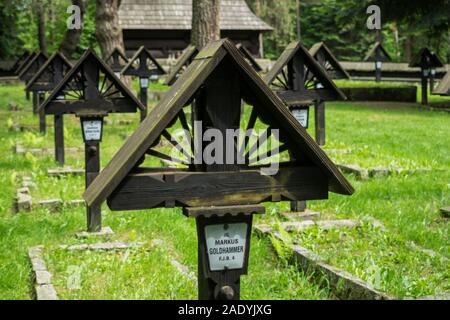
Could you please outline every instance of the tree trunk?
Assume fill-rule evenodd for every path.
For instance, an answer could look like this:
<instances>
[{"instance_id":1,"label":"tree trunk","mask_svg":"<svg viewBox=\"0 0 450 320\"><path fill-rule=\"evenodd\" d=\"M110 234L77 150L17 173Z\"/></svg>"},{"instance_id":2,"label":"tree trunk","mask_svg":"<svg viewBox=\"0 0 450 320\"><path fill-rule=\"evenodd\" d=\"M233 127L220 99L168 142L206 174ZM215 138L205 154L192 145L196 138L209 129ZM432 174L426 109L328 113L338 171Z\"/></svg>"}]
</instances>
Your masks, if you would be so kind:
<instances>
[{"instance_id":1,"label":"tree trunk","mask_svg":"<svg viewBox=\"0 0 450 320\"><path fill-rule=\"evenodd\" d=\"M255 0L255 15L259 17L261 17L262 13L261 0Z\"/></svg>"},{"instance_id":2,"label":"tree trunk","mask_svg":"<svg viewBox=\"0 0 450 320\"><path fill-rule=\"evenodd\" d=\"M211 41L220 39L220 0L193 0L193 8L192 29L191 40L192 44L197 46L200 50L204 47Z\"/></svg>"},{"instance_id":3,"label":"tree trunk","mask_svg":"<svg viewBox=\"0 0 450 320\"><path fill-rule=\"evenodd\" d=\"M405 60L409 62L412 60L412 37L411 35L407 35L405 42L404 47Z\"/></svg>"},{"instance_id":4,"label":"tree trunk","mask_svg":"<svg viewBox=\"0 0 450 320\"><path fill-rule=\"evenodd\" d=\"M447 60L450 65L450 30L449 28L448 37L448 45L447 54L448 58Z\"/></svg>"},{"instance_id":5,"label":"tree trunk","mask_svg":"<svg viewBox=\"0 0 450 320\"><path fill-rule=\"evenodd\" d=\"M122 30L119 24L118 10L121 2L121 0L96 0L96 36L102 52L103 59L106 59L109 53L118 48L125 52Z\"/></svg>"},{"instance_id":6,"label":"tree trunk","mask_svg":"<svg viewBox=\"0 0 450 320\"><path fill-rule=\"evenodd\" d=\"M44 5L42 0L36 0L35 4L37 21L38 25L38 36L39 48L41 52L46 54L48 53L47 48L46 38L45 31L46 30L45 23L46 25L45 16Z\"/></svg>"},{"instance_id":7,"label":"tree trunk","mask_svg":"<svg viewBox=\"0 0 450 320\"><path fill-rule=\"evenodd\" d=\"M79 44L83 29L84 16L86 8L87 3L85 3L85 0L72 0L72 5L78 6L81 10L81 29L67 29L66 33L62 42L59 49L67 58L71 57L73 53L75 53L77 48Z\"/></svg>"},{"instance_id":8,"label":"tree trunk","mask_svg":"<svg viewBox=\"0 0 450 320\"><path fill-rule=\"evenodd\" d=\"M297 35L299 41L301 41L301 13L300 0L296 0L296 11Z\"/></svg>"}]
</instances>

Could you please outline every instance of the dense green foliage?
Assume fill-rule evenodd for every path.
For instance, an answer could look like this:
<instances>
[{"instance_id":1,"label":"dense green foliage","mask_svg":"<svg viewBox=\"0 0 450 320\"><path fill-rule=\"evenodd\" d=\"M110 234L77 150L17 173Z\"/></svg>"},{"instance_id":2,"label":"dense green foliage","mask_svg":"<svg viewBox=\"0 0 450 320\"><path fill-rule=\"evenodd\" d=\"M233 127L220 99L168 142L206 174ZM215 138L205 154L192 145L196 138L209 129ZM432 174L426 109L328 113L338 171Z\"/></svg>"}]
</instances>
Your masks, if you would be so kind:
<instances>
[{"instance_id":1,"label":"dense green foliage","mask_svg":"<svg viewBox=\"0 0 450 320\"><path fill-rule=\"evenodd\" d=\"M449 24L450 0L424 1L394 1L382 0L375 2L381 6L382 35L385 46L395 61L407 61L424 46L428 46L435 51L444 59L449 55ZM327 0L315 1L300 0L301 10L301 18L302 40L308 48L316 42L325 41L340 60L361 60L370 47L377 39L377 30L368 30L366 23L368 16L366 12L367 7L375 1L361 0ZM261 7L260 14L261 18L274 27L275 31L265 36L265 50L268 58L276 58L282 51L287 43L297 39L296 24L297 11L296 6L296 0L283 0L279 1L263 0L246 0L254 11L257 7L255 3L259 2Z\"/></svg>"},{"instance_id":2,"label":"dense green foliage","mask_svg":"<svg viewBox=\"0 0 450 320\"><path fill-rule=\"evenodd\" d=\"M375 3L381 6L382 22L382 35L385 47L396 61L407 61L424 46L432 48L443 59L450 58L449 40L450 0L422 1L402 1L380 0ZM302 40L307 47L324 40L341 60L361 60L377 37L377 31L367 29L366 24L367 19L366 8L376 1L366 0L300 0ZM4 0L0 5L0 59L16 57L22 48L34 50L38 48L37 23L33 4L35 0ZM290 41L297 39L297 17L296 0L246 0L254 11L264 20L273 27L274 31L265 35L265 53L267 58L276 59ZM66 21L69 16L66 12L67 7L71 4L70 0L43 0L46 16L46 37L50 53L58 48L66 30ZM95 1L87 1L87 9L83 33L78 53L90 46L96 46L95 32Z\"/></svg>"},{"instance_id":3,"label":"dense green foliage","mask_svg":"<svg viewBox=\"0 0 450 320\"><path fill-rule=\"evenodd\" d=\"M0 58L5 59L16 56L25 49L30 50L37 50L39 47L37 33L37 25L36 16L33 4L34 0L6 0L4 11L0 3ZM48 49L50 53L58 49L63 39L67 29L66 24L70 14L66 12L68 7L72 4L70 0L43 0L46 20L46 38ZM87 8L84 23L84 27L77 54L80 55L89 47L96 47L97 43L94 35L95 29L95 2L91 1L87 1Z\"/></svg>"}]
</instances>

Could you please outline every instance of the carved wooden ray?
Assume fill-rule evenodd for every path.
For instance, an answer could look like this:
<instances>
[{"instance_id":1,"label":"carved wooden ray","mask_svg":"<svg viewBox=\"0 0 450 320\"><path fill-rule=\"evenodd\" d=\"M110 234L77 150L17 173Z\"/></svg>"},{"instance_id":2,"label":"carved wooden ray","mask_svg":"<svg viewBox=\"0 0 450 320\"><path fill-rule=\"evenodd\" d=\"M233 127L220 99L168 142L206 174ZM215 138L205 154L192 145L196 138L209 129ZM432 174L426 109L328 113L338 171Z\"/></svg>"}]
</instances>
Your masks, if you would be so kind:
<instances>
[{"instance_id":1,"label":"carved wooden ray","mask_svg":"<svg viewBox=\"0 0 450 320\"><path fill-rule=\"evenodd\" d=\"M48 98L41 106L45 111L46 114L64 114L71 113L75 114L92 112L93 113L136 112L137 109L145 110L145 108L122 82L115 75L108 65L104 62L95 54L93 50L88 49L73 68L68 72L64 78L52 92ZM64 99L57 99L60 97L64 97Z\"/></svg>"},{"instance_id":2,"label":"carved wooden ray","mask_svg":"<svg viewBox=\"0 0 450 320\"><path fill-rule=\"evenodd\" d=\"M380 42L376 42L373 47L369 50L364 59L364 61L373 61L371 62L378 61L386 62L392 60L390 56L383 46Z\"/></svg>"},{"instance_id":3,"label":"carved wooden ray","mask_svg":"<svg viewBox=\"0 0 450 320\"><path fill-rule=\"evenodd\" d=\"M311 105L318 101L326 101L345 100L346 98L340 89L338 89L325 70L310 54L308 50L299 42L292 42L281 55L271 70L265 75L264 80L266 84L270 85L288 106L299 105Z\"/></svg>"},{"instance_id":4,"label":"carved wooden ray","mask_svg":"<svg viewBox=\"0 0 450 320\"><path fill-rule=\"evenodd\" d=\"M174 84L183 71L189 66L194 58L198 53L198 49L193 45L189 45L183 52L181 56L179 58L176 64L171 69L166 79L166 80L165 84L170 86Z\"/></svg>"},{"instance_id":5,"label":"carved wooden ray","mask_svg":"<svg viewBox=\"0 0 450 320\"><path fill-rule=\"evenodd\" d=\"M350 79L350 75L347 72L342 66L334 55L328 47L324 42L319 42L314 45L309 51L309 52L322 66L327 72L332 79Z\"/></svg>"},{"instance_id":6,"label":"carved wooden ray","mask_svg":"<svg viewBox=\"0 0 450 320\"><path fill-rule=\"evenodd\" d=\"M66 58L63 54L59 52L55 52L46 62L39 70L29 82L26 87L26 90L31 91L52 91L59 83L73 66Z\"/></svg>"},{"instance_id":7,"label":"carved wooden ray","mask_svg":"<svg viewBox=\"0 0 450 320\"><path fill-rule=\"evenodd\" d=\"M143 46L140 47L140 48L128 62L126 66L122 69L122 74L126 75L147 78L154 76L160 76L166 73L162 67L152 55L150 51Z\"/></svg>"},{"instance_id":8,"label":"carved wooden ray","mask_svg":"<svg viewBox=\"0 0 450 320\"><path fill-rule=\"evenodd\" d=\"M20 72L18 76L21 81L23 81L28 82L39 70L45 63L48 59L47 55L41 52L39 52Z\"/></svg>"},{"instance_id":9,"label":"carved wooden ray","mask_svg":"<svg viewBox=\"0 0 450 320\"><path fill-rule=\"evenodd\" d=\"M84 193L84 197L88 205L98 205L107 199L111 210L124 210L179 206L256 204L267 201L321 199L328 198L328 191L349 195L353 193L353 188L333 163L291 114L283 103L263 81L253 68L248 64L232 42L228 40L214 41L201 51L171 89L121 148L106 167ZM261 128L266 134L259 135L253 139L247 137L234 141L234 151L223 156L240 157L245 160L242 164L209 164L192 162L198 155L195 144L186 145L174 139L178 128L183 128L182 135L189 142L200 140L204 131L193 129L199 124L189 125L188 115L192 123L198 118L204 119L205 128L214 128L223 133L230 129L250 129ZM269 157L276 157L280 163L280 170L274 175L262 175L261 170L268 169L269 164L264 161ZM161 168L154 167L158 161L171 162L171 167ZM279 139L268 146L270 137L279 129ZM269 152L260 153L259 147L266 145ZM179 160L167 148L179 152ZM242 100L246 110L242 113ZM192 107L191 113L184 111ZM153 168L146 168L149 163Z\"/></svg>"},{"instance_id":10,"label":"carved wooden ray","mask_svg":"<svg viewBox=\"0 0 450 320\"><path fill-rule=\"evenodd\" d=\"M434 68L439 68L444 66L444 65L438 56L427 48L422 48L419 52L412 60L409 65L411 67L416 67L425 69Z\"/></svg>"}]
</instances>

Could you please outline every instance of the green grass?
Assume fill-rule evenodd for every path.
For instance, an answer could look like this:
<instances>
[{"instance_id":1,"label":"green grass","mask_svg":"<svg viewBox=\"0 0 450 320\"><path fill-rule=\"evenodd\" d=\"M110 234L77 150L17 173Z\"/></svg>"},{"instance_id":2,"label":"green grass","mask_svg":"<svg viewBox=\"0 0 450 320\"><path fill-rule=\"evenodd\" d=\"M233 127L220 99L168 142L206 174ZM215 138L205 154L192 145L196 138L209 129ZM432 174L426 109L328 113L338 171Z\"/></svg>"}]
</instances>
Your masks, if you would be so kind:
<instances>
[{"instance_id":1,"label":"green grass","mask_svg":"<svg viewBox=\"0 0 450 320\"><path fill-rule=\"evenodd\" d=\"M400 82L386 82L388 81L380 82L371 81L353 80L335 80L336 85L340 88L375 88L373 87L380 88L402 88L411 86L411 84L407 84Z\"/></svg>"},{"instance_id":2,"label":"green grass","mask_svg":"<svg viewBox=\"0 0 450 320\"><path fill-rule=\"evenodd\" d=\"M6 110L7 102L14 101L23 106L31 106L24 98L23 86L0 86L0 133L0 160L2 193L0 199L0 299L30 299L30 267L26 257L27 247L45 244L48 266L53 271L58 292L63 299L196 299L196 286L166 262L172 257L184 264L195 274L197 269L197 241L194 221L185 218L178 209L160 209L132 212L111 212L104 204L103 213L104 225L111 226L116 233L112 241L150 241L161 238L166 244L165 249L131 250L125 260L124 253L71 253L58 249L59 244L77 244L85 241L74 239L74 233L85 228L85 213L83 208L65 209L60 214L41 209L28 213L12 214L11 210L19 175L32 176L37 185L32 191L33 200L60 198L67 200L81 199L84 187L84 177L56 179L45 176L47 169L57 167L52 157L17 156L10 152L16 141L27 147L53 147L53 132L51 128L46 136L8 131L8 123L38 124L38 120L30 111L10 112ZM313 201L308 204L323 213L324 217L363 219L371 217L381 220L388 229L387 238L393 239L394 245L388 247L378 236L376 231L350 235L343 251L332 243L337 237L324 235L324 245L317 250L331 260L333 253L349 252L345 255L337 253L331 262L371 282L374 272L359 273L367 267L367 260L359 258L393 249L394 256L403 255L398 263L391 263L384 255L374 262L382 271L393 275L378 283L380 288L399 296L431 293L433 288L444 291L449 272L436 262L430 261L435 277L414 268L415 261L426 260L422 255L406 251L405 244L409 240L449 257L448 221L439 217L439 208L449 203L450 130L448 113L419 110L413 107L383 106L353 103L327 103L327 149L353 149L349 154L329 153L336 162L360 165L364 167L384 166L440 169L431 173L371 180L362 182L349 177L356 190L355 196L347 197L331 194L329 201ZM328 290L320 287L303 274L273 254L270 241L253 236L249 274L241 279L243 299L330 299ZM127 126L106 126L101 151L102 167L106 164L138 125L139 115L110 115L111 119L131 119L134 124ZM83 147L78 118L68 115L65 119L65 147ZM82 271L82 290L70 290L66 287L69 266L79 266ZM288 203L267 204L269 214L265 217L256 217L257 221L276 220L276 215L269 213L287 209ZM83 153L76 155L67 155L67 165L77 168L84 168ZM301 241L306 245L319 245L313 232L308 242ZM408 282L418 285L401 284L399 279L403 273L408 276ZM152 91L166 90L165 86L152 84Z\"/></svg>"},{"instance_id":3,"label":"green grass","mask_svg":"<svg viewBox=\"0 0 450 320\"><path fill-rule=\"evenodd\" d=\"M86 254L65 252L58 249L59 244L73 244L97 241L92 239L78 241L74 236L75 232L85 228L85 208L64 209L59 213L53 213L45 209L38 209L30 213L13 214L11 210L20 176L31 176L36 184L31 193L34 201L57 198L68 200L81 199L84 189L84 177L48 178L46 173L48 169L57 167L52 157L39 157L28 154L24 157L12 154L11 149L17 141L28 148L53 147L53 130L49 127L48 134L12 132L8 128L7 123L37 124L38 120L30 111L10 112L6 108L9 101L15 101L21 106L30 106L30 102L25 100L22 86L0 86L0 123L4 124L0 129L0 160L2 193L0 199L0 299L29 299L31 290L30 267L27 257L27 250L30 246L45 245L48 267L53 271L58 292L62 299L196 299L196 284L183 278L177 270L167 264L169 256L188 266L189 270L195 274L197 269L197 244L195 223L182 215L180 210L151 210L135 212L110 212L105 204L102 209L104 225L112 227L116 234L110 241L149 241L162 238L167 246L167 252L159 250L143 251L139 249L130 253L129 263L123 261L123 253L107 254L98 253ZM250 299L330 299L329 292L310 281L308 277L299 272L293 267L279 261L274 254L268 241L254 237L252 241L251 264L248 276L242 278L242 298ZM134 124L127 126L106 126L101 149L101 162L104 167L114 154L139 124L139 115L109 115L111 119L132 119ZM83 147L79 119L73 116L65 116L65 147ZM79 266L82 270L82 289L74 291L67 289L67 266ZM72 155L66 153L66 164L75 168L84 168L84 154ZM51 117L47 117L47 122L51 124ZM150 101L150 108L156 104ZM152 90L156 90L157 86L152 85Z\"/></svg>"}]
</instances>

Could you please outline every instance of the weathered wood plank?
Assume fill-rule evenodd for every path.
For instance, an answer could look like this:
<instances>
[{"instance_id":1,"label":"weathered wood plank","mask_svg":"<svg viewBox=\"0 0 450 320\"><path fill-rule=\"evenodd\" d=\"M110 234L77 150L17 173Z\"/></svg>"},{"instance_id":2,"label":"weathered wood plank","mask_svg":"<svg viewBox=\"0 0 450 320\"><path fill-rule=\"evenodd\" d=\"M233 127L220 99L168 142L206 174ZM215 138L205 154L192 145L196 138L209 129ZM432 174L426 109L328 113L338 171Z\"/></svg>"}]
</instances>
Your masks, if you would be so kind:
<instances>
[{"instance_id":1,"label":"weathered wood plank","mask_svg":"<svg viewBox=\"0 0 450 320\"><path fill-rule=\"evenodd\" d=\"M108 199L108 206L113 210L137 210L178 205L190 207L207 206L224 206L257 204L268 201L326 199L328 198L327 178L318 168L310 167L297 167L293 168L281 168L278 174L273 176L265 176L258 170L230 172L214 172L210 173L186 172L156 172L133 174L128 176Z\"/></svg>"}]
</instances>

